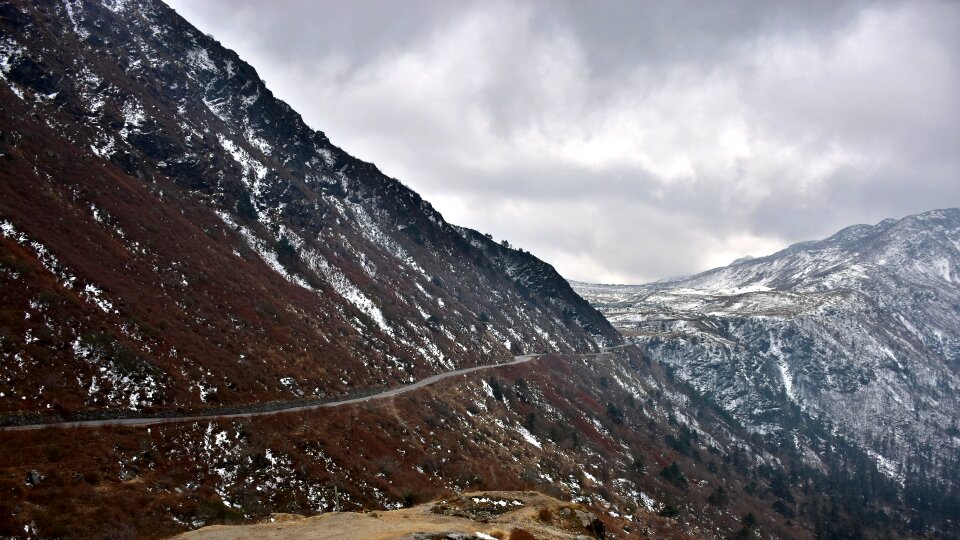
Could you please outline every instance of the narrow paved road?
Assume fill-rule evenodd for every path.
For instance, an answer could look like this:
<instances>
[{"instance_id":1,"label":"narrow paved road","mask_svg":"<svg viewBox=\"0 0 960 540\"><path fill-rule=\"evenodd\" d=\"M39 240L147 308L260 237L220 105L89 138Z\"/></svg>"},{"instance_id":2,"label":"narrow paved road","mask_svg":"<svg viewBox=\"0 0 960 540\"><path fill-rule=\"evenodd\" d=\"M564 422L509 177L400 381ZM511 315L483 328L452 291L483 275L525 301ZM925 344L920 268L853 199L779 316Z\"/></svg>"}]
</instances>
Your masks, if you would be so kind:
<instances>
[{"instance_id":1,"label":"narrow paved road","mask_svg":"<svg viewBox=\"0 0 960 540\"><path fill-rule=\"evenodd\" d=\"M49 428L69 428L115 426L119 425L130 426L146 426L160 424L256 417L337 407L392 397L422 388L448 378L480 371L525 363L539 357L554 353L541 353L515 356L512 361L466 368L436 374L405 386L400 386L367 396L314 404L281 406L273 410L185 416L123 418L46 423L0 427L0 431L22 431ZM597 353L575 353L568 356L595 356L632 345L626 342L625 344L603 348Z\"/></svg>"}]
</instances>

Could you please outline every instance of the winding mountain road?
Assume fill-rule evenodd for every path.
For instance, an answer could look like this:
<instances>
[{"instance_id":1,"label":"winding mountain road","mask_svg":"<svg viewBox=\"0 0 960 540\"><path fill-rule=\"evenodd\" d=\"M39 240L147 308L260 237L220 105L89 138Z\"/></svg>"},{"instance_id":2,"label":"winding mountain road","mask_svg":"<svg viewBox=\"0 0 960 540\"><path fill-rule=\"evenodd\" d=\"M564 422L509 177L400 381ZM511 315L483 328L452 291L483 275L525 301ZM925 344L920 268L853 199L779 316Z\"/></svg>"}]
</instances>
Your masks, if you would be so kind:
<instances>
[{"instance_id":1,"label":"winding mountain road","mask_svg":"<svg viewBox=\"0 0 960 540\"><path fill-rule=\"evenodd\" d=\"M375 394L336 401L306 404L298 402L268 410L226 413L161 417L139 417L70 421L17 425L0 427L0 431L24 431L51 428L90 428L110 426L148 426L161 424L257 417L338 407L393 397L420 389L446 379L479 371L521 364L549 354L584 357L597 356L614 350L632 346L631 342L619 345L601 348L600 352L563 354L557 353L543 353L519 355L509 362L476 366L435 374L408 385L391 388Z\"/></svg>"}]
</instances>

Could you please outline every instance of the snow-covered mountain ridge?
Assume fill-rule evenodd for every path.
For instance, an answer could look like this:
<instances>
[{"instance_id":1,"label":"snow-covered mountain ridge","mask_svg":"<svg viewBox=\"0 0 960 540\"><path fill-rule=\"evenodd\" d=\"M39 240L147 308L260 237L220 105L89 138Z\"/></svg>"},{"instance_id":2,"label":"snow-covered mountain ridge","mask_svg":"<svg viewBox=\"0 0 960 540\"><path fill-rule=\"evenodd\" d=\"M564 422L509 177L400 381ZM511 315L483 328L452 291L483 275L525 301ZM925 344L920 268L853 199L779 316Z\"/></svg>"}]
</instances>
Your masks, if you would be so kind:
<instances>
[{"instance_id":1,"label":"snow-covered mountain ridge","mask_svg":"<svg viewBox=\"0 0 960 540\"><path fill-rule=\"evenodd\" d=\"M956 486L960 478L960 398L960 209L945 209L869 225L851 226L822 241L798 243L770 256L744 260L680 280L636 286L575 283L574 288L594 304L618 329L646 347L651 357L672 367L677 376L693 385L750 428L803 448L810 434L799 427L798 417L813 419L850 438L869 453L884 473L904 484L921 477ZM811 464L823 461L810 454Z\"/></svg>"},{"instance_id":2,"label":"snow-covered mountain ridge","mask_svg":"<svg viewBox=\"0 0 960 540\"><path fill-rule=\"evenodd\" d=\"M553 296L540 295L487 257L415 192L341 149L271 93L252 67L157 0L120 2L0 2L0 251L4 309L0 315L0 415L119 409L133 410L346 395L361 389L404 384L436 372L507 359L520 352L586 351L621 340L615 329L569 288ZM547 263L530 257L537 276L553 282L556 273ZM49 363L53 361L70 376L50 377Z\"/></svg>"}]
</instances>

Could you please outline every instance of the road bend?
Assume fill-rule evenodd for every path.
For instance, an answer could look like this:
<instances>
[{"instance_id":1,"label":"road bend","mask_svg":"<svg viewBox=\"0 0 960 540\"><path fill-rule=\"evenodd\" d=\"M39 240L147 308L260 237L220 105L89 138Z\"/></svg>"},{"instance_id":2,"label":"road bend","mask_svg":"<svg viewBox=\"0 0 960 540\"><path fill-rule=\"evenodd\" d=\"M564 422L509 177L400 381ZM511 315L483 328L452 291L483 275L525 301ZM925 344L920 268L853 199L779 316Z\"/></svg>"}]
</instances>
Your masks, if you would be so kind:
<instances>
[{"instance_id":1,"label":"road bend","mask_svg":"<svg viewBox=\"0 0 960 540\"><path fill-rule=\"evenodd\" d=\"M508 362L469 367L436 374L407 385L391 388L375 394L359 397L319 403L304 404L300 402L287 405L282 404L269 410L161 417L136 417L56 422L7 426L0 427L0 431L24 431L51 428L92 428L110 426L149 426L163 424L259 417L339 407L390 398L420 389L446 379L476 372L526 363L540 357L558 353L536 353L516 356ZM626 343L619 345L601 348L600 352L567 354L562 356L593 357L633 345Z\"/></svg>"}]
</instances>

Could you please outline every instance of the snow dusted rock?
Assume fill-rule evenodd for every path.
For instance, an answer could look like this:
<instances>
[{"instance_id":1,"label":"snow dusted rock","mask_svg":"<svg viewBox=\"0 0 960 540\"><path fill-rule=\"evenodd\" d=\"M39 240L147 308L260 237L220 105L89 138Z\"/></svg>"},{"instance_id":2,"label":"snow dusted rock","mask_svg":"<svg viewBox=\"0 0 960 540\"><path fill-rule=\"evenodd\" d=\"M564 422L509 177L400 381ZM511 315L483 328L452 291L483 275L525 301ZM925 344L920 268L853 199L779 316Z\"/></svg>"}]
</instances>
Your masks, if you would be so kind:
<instances>
[{"instance_id":1,"label":"snow dusted rock","mask_svg":"<svg viewBox=\"0 0 960 540\"><path fill-rule=\"evenodd\" d=\"M645 346L652 357L672 367L679 378L692 384L751 429L803 450L814 433L812 426L842 433L866 451L881 472L903 484L922 478L953 485L960 481L960 396L960 210L950 208L869 225L851 226L824 240L797 244L767 257L739 260L729 266L675 281L638 286L575 284L575 288L600 309L617 328ZM809 452L812 463L822 461Z\"/></svg>"},{"instance_id":2,"label":"snow dusted rock","mask_svg":"<svg viewBox=\"0 0 960 540\"><path fill-rule=\"evenodd\" d=\"M42 481L43 477L38 471L34 470L29 470L26 476L25 483L28 486L36 486Z\"/></svg>"}]
</instances>

